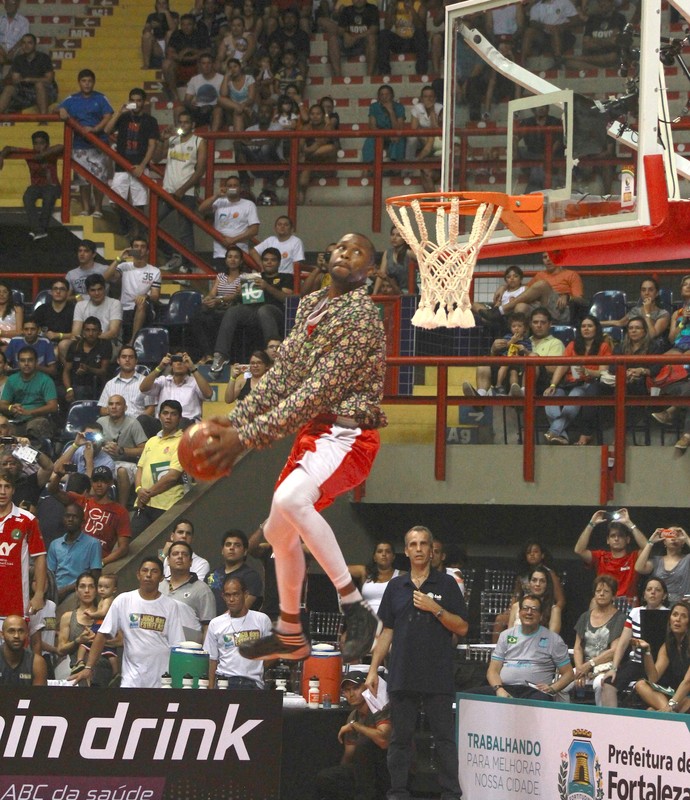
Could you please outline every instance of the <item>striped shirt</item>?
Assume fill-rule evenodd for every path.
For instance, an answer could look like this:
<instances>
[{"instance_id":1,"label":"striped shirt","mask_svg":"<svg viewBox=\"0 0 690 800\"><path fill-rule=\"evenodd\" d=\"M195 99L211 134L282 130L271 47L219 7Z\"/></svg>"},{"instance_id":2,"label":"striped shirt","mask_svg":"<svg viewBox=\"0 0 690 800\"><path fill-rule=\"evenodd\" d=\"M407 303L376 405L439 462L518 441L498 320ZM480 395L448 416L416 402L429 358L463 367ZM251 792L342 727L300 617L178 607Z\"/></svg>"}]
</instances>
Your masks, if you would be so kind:
<instances>
[{"instance_id":1,"label":"striped shirt","mask_svg":"<svg viewBox=\"0 0 690 800\"><path fill-rule=\"evenodd\" d=\"M145 376L135 372L130 378L124 378L119 375L117 375L106 383L98 402L99 407L106 410L110 396L117 395L123 396L127 404L126 411L127 416L137 417L145 412L145 406L154 405L155 401L144 395L139 391L139 387Z\"/></svg>"}]
</instances>

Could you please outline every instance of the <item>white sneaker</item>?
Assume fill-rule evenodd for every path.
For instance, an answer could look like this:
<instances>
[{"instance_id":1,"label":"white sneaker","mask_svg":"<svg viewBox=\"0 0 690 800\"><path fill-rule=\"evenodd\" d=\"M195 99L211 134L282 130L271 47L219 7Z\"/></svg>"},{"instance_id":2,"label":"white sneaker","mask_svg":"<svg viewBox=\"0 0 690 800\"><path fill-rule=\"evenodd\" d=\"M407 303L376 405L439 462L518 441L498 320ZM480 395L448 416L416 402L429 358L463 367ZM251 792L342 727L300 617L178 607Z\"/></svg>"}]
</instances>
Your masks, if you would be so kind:
<instances>
[{"instance_id":1,"label":"white sneaker","mask_svg":"<svg viewBox=\"0 0 690 800\"><path fill-rule=\"evenodd\" d=\"M512 383L508 394L512 397L524 397L524 390L518 383Z\"/></svg>"},{"instance_id":2,"label":"white sneaker","mask_svg":"<svg viewBox=\"0 0 690 800\"><path fill-rule=\"evenodd\" d=\"M474 397L479 396L478 391L469 382L465 381L462 385L463 394L467 397Z\"/></svg>"}]
</instances>

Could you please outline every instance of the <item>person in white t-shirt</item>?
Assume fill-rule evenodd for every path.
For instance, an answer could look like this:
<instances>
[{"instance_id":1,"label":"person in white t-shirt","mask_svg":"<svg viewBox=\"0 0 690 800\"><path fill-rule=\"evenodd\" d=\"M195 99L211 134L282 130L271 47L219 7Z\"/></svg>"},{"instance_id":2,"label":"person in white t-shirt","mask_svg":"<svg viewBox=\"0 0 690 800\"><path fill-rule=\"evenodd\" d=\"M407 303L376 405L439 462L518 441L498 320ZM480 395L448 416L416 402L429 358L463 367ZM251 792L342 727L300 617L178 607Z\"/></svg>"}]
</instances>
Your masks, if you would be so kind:
<instances>
[{"instance_id":1,"label":"person in white t-shirt","mask_svg":"<svg viewBox=\"0 0 690 800\"><path fill-rule=\"evenodd\" d=\"M270 635L272 628L271 620L266 614L248 609L246 602L247 592L246 585L241 577L236 577L231 574L224 580L222 594L227 607L227 613L210 620L203 647L209 654L209 688L215 688L219 679L228 679L228 689L264 689L263 664L260 660L250 660L240 654L239 645Z\"/></svg>"},{"instance_id":2,"label":"person in white t-shirt","mask_svg":"<svg viewBox=\"0 0 690 800\"><path fill-rule=\"evenodd\" d=\"M161 274L159 269L148 262L149 249L147 240L141 237L134 237L130 247L123 250L120 256L111 262L104 275L106 280L113 283L121 281L122 285L120 300L123 312L123 322L130 333L127 338L128 343L132 343L141 327L152 324L154 317L154 305L160 300Z\"/></svg>"},{"instance_id":3,"label":"person in white t-shirt","mask_svg":"<svg viewBox=\"0 0 690 800\"><path fill-rule=\"evenodd\" d=\"M210 54L202 54L197 61L199 73L191 78L186 88L183 103L185 108L192 114L194 121L197 125L209 125L211 131L217 131L221 128L223 117L223 110L218 104L219 95L224 76L215 70L213 59Z\"/></svg>"},{"instance_id":4,"label":"person in white t-shirt","mask_svg":"<svg viewBox=\"0 0 690 800\"><path fill-rule=\"evenodd\" d=\"M99 338L111 341L114 347L121 345L121 331L123 315L121 301L106 296L106 282L103 276L99 274L92 274L85 281L88 299L78 301L75 306L71 335L72 339L80 336L84 322L89 317L97 317L101 323L101 331Z\"/></svg>"},{"instance_id":5,"label":"person in white t-shirt","mask_svg":"<svg viewBox=\"0 0 690 800\"><path fill-rule=\"evenodd\" d=\"M176 601L161 594L158 587L163 578L163 563L155 556L144 556L136 573L140 588L116 596L91 645L86 666L69 678L76 683L90 682L92 673L107 640L121 632L123 640L123 655L121 671L121 688L160 688L160 676L168 671L170 649L184 640L184 632L180 622L179 605Z\"/></svg>"},{"instance_id":6,"label":"person in white t-shirt","mask_svg":"<svg viewBox=\"0 0 690 800\"><path fill-rule=\"evenodd\" d=\"M168 540L159 552L160 557L163 559L164 569L164 578L170 577L170 567L168 563L168 553L173 543L180 541L184 541L193 548L194 528L192 522L188 519L181 519L176 522ZM204 581L210 571L210 565L208 561L200 556L194 551L191 566L191 571L195 573L200 581Z\"/></svg>"},{"instance_id":7,"label":"person in white t-shirt","mask_svg":"<svg viewBox=\"0 0 690 800\"><path fill-rule=\"evenodd\" d=\"M261 256L266 249L270 247L278 249L281 255L279 273L294 274L295 263L301 266L305 259L303 242L298 236L294 235L294 226L292 221L287 215L281 215L276 220L274 224L275 235L269 236L250 250L250 254L257 262L261 262Z\"/></svg>"},{"instance_id":8,"label":"person in white t-shirt","mask_svg":"<svg viewBox=\"0 0 690 800\"><path fill-rule=\"evenodd\" d=\"M216 271L220 271L225 263L225 255L228 248L233 245L238 245L246 254L249 249L249 243L257 236L260 222L255 203L240 197L240 178L233 174L222 183L218 192L205 199L199 206L199 213L205 215L212 211L214 215L214 227L222 236L222 242L214 239L213 248L213 263Z\"/></svg>"}]
</instances>

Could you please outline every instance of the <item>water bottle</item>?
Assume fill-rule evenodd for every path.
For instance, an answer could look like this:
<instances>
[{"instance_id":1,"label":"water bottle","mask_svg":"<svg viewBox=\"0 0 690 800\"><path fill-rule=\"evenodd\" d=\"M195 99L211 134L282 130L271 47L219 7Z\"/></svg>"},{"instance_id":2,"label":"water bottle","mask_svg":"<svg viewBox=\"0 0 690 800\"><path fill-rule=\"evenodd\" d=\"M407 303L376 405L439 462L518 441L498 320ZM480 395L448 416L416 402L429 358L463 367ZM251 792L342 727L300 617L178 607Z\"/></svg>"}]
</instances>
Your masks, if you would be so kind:
<instances>
[{"instance_id":1,"label":"water bottle","mask_svg":"<svg viewBox=\"0 0 690 800\"><path fill-rule=\"evenodd\" d=\"M182 689L193 689L193 676L190 674L184 674L182 681Z\"/></svg>"},{"instance_id":2,"label":"water bottle","mask_svg":"<svg viewBox=\"0 0 690 800\"><path fill-rule=\"evenodd\" d=\"M199 678L198 684L198 688L201 689L208 689L209 687L209 680L208 675L204 675Z\"/></svg>"},{"instance_id":3,"label":"water bottle","mask_svg":"<svg viewBox=\"0 0 690 800\"><path fill-rule=\"evenodd\" d=\"M166 689L172 689L172 679L171 675L166 671L161 677L161 688Z\"/></svg>"},{"instance_id":4,"label":"water bottle","mask_svg":"<svg viewBox=\"0 0 690 800\"><path fill-rule=\"evenodd\" d=\"M308 707L314 709L318 709L320 700L320 684L318 676L312 676L309 681L308 698Z\"/></svg>"},{"instance_id":5,"label":"water bottle","mask_svg":"<svg viewBox=\"0 0 690 800\"><path fill-rule=\"evenodd\" d=\"M217 688L221 690L227 690L229 685L228 680L227 678L219 678L217 682Z\"/></svg>"},{"instance_id":6,"label":"water bottle","mask_svg":"<svg viewBox=\"0 0 690 800\"><path fill-rule=\"evenodd\" d=\"M330 694L326 693L324 693L322 699L322 708L325 709L330 709L332 706L331 698Z\"/></svg>"}]
</instances>

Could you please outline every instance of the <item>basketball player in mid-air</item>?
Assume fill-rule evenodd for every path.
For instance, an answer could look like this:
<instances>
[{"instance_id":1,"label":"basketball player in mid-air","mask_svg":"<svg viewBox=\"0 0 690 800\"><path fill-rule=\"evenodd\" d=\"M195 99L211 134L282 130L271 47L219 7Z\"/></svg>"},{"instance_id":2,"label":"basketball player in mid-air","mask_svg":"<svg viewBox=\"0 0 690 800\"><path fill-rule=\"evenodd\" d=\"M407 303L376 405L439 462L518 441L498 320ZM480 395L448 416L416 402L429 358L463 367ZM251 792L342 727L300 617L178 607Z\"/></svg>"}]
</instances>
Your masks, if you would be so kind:
<instances>
[{"instance_id":1,"label":"basketball player in mid-air","mask_svg":"<svg viewBox=\"0 0 690 800\"><path fill-rule=\"evenodd\" d=\"M273 546L280 601L280 616L271 635L240 647L242 655L248 658L301 660L309 655L310 647L300 623L300 598L305 569L301 539L332 581L339 594L345 619L346 637L341 652L346 663L358 660L371 649L379 622L352 581L334 532L319 512L330 504L337 496L359 485L368 475L380 444L377 428L387 424L381 408L385 371L385 340L383 326L365 287L367 274L374 264L375 249L367 237L353 233L342 236L329 260L330 286L301 299L293 330L280 347L274 366L267 372L258 386L226 417L211 420L214 437L194 456L228 470L243 449L267 447L277 439L298 431L292 451L276 485L269 517L264 526L265 538Z\"/></svg>"}]
</instances>

